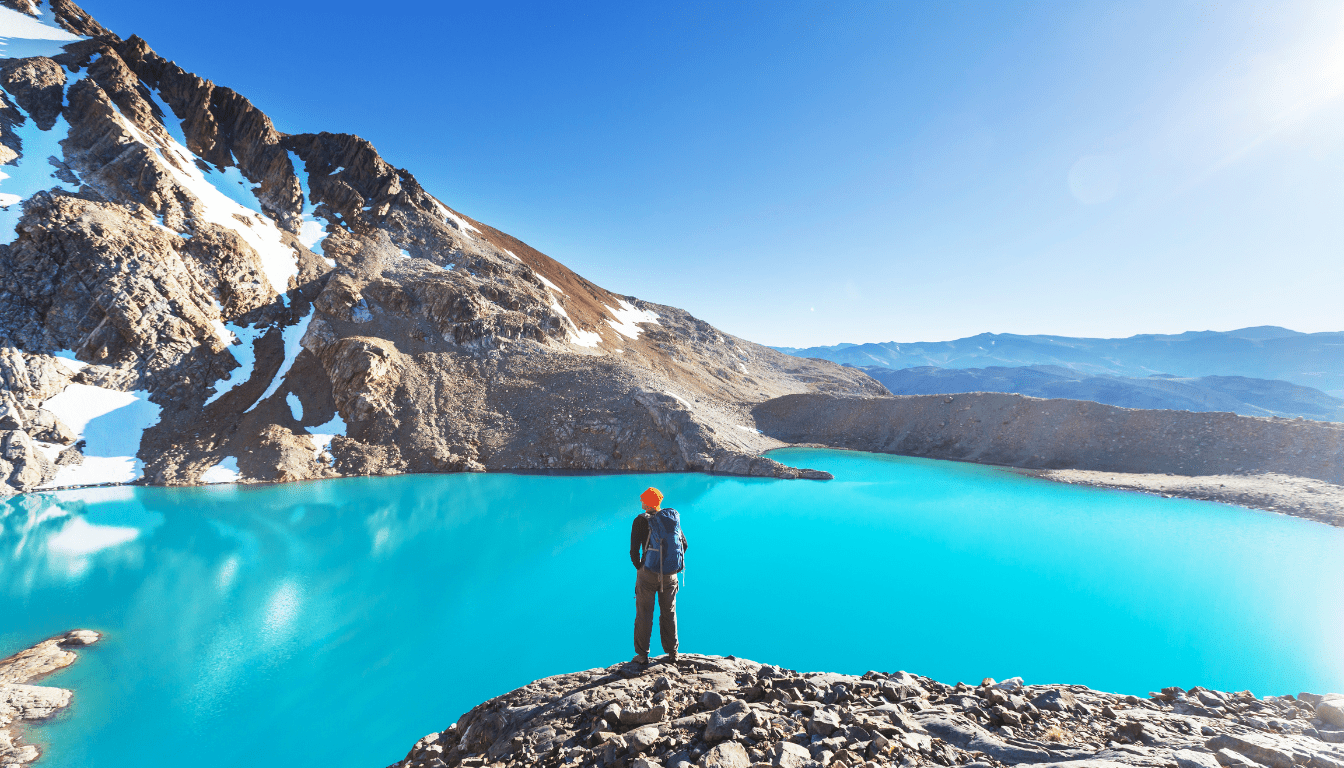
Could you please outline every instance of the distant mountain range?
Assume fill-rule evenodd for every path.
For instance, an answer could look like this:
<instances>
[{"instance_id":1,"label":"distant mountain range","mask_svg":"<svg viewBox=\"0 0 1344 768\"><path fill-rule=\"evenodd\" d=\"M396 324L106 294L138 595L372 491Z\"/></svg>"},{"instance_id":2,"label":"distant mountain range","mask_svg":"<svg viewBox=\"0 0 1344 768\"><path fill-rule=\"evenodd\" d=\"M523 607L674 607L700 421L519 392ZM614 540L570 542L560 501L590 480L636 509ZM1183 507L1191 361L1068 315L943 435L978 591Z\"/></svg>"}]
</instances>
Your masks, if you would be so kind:
<instances>
[{"instance_id":1,"label":"distant mountain range","mask_svg":"<svg viewBox=\"0 0 1344 768\"><path fill-rule=\"evenodd\" d=\"M1088 374L1057 366L998 367L952 369L924 366L896 370L879 366L865 366L860 368L883 384L895 395L918 395L975 392L1005 392L1037 397L1085 400L1129 408L1232 412L1244 415L1294 417L1337 422L1344 421L1344 399L1335 398L1316 389L1282 381L1235 376L1214 376L1183 378L1159 374L1144 378Z\"/></svg>"},{"instance_id":2,"label":"distant mountain range","mask_svg":"<svg viewBox=\"0 0 1344 768\"><path fill-rule=\"evenodd\" d=\"M1143 378L1158 374L1180 377L1245 377L1283 381L1310 387L1336 397L1344 397L1344 332L1302 333L1276 326L1262 326L1223 332L1206 331L1167 335L1149 334L1113 339L987 333L951 341L936 342L844 344L805 348L776 347L779 351L802 357L818 358L854 366L902 369L931 366L953 369L1008 367L1057 366L1081 374Z\"/></svg>"}]
</instances>

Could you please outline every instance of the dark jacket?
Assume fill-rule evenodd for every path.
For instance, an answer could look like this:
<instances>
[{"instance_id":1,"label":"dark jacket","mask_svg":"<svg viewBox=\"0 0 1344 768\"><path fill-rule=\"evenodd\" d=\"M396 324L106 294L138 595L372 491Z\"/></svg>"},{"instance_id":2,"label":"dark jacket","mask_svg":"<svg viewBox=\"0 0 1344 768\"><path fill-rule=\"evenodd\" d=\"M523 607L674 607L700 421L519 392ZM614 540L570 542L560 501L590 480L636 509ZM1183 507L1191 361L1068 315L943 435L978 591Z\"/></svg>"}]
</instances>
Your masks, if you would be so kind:
<instances>
[{"instance_id":1,"label":"dark jacket","mask_svg":"<svg viewBox=\"0 0 1344 768\"><path fill-rule=\"evenodd\" d=\"M635 519L632 525L630 544L630 556L633 566L638 569L642 567L643 549L649 538L649 531L648 512L639 514ZM681 537L683 552L689 547L683 531Z\"/></svg>"}]
</instances>

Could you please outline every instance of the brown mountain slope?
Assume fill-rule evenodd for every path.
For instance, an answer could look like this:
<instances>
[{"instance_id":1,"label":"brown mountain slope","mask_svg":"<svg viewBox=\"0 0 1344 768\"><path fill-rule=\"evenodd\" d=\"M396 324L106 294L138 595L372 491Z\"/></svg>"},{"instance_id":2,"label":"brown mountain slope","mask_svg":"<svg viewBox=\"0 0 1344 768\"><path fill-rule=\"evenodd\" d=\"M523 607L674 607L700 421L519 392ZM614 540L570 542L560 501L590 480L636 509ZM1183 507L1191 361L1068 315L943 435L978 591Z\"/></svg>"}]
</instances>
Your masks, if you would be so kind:
<instances>
[{"instance_id":1,"label":"brown mountain slope","mask_svg":"<svg viewBox=\"0 0 1344 768\"><path fill-rule=\"evenodd\" d=\"M292 480L348 474L553 468L799 474L753 456L772 444L753 429L750 407L775 396L813 391L867 397L886 391L863 373L821 361L796 359L728 335L680 310L611 293L519 241L448 208L359 137L326 133L285 135L244 97L163 60L140 38L119 39L67 0L0 0L10 21L23 14L61 36L44 55L0 60L0 156L9 179L0 181L0 203L18 219L0 238L0 484L17 490L110 481L188 484L215 479Z\"/></svg>"}]
</instances>

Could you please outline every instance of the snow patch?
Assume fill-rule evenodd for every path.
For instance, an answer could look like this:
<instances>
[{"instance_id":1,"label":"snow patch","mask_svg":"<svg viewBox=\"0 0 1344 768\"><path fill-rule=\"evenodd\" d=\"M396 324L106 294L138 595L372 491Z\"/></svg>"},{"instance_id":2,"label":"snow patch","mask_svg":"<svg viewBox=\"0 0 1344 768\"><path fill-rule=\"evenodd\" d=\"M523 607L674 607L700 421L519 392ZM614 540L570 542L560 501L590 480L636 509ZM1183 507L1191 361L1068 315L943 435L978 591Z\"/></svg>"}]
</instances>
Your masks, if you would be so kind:
<instances>
[{"instance_id":1,"label":"snow patch","mask_svg":"<svg viewBox=\"0 0 1344 768\"><path fill-rule=\"evenodd\" d=\"M741 425L733 425L738 429L745 431L750 432L757 434L762 434L759 429L754 428Z\"/></svg>"},{"instance_id":2,"label":"snow patch","mask_svg":"<svg viewBox=\"0 0 1344 768\"><path fill-rule=\"evenodd\" d=\"M399 254L402 258L409 259L412 257L406 249L399 249Z\"/></svg>"},{"instance_id":3,"label":"snow patch","mask_svg":"<svg viewBox=\"0 0 1344 768\"><path fill-rule=\"evenodd\" d=\"M37 18L6 7L0 7L0 58L26 58L38 56L51 57L61 54L65 45L87 38L72 34L59 26L50 11L39 3L35 5L38 12Z\"/></svg>"},{"instance_id":4,"label":"snow patch","mask_svg":"<svg viewBox=\"0 0 1344 768\"><path fill-rule=\"evenodd\" d=\"M22 155L10 165L0 166L0 242L11 243L17 238L17 226L22 215L22 203L39 191L59 188L73 192L78 187L55 178L56 167L49 162L49 158L64 158L60 142L67 138L70 127L63 115L58 117L53 127L46 131L40 130L33 119L29 118L12 129L21 141Z\"/></svg>"},{"instance_id":5,"label":"snow patch","mask_svg":"<svg viewBox=\"0 0 1344 768\"><path fill-rule=\"evenodd\" d=\"M171 120L165 115L165 127L171 135L165 143L145 135L113 105L115 117L133 138L153 150L164 168L178 184L190 192L201 204L194 210L208 222L232 230L258 254L263 273L271 287L285 303L290 278L299 274L296 253L285 243L281 232L271 219L237 202L210 182L196 165L193 156L172 134ZM227 185L228 176L223 171L210 174L218 181Z\"/></svg>"},{"instance_id":6,"label":"snow patch","mask_svg":"<svg viewBox=\"0 0 1344 768\"><path fill-rule=\"evenodd\" d=\"M686 400L680 396L669 390L664 390L664 393L672 397L684 405L687 409L691 409L691 404Z\"/></svg>"},{"instance_id":7,"label":"snow patch","mask_svg":"<svg viewBox=\"0 0 1344 768\"><path fill-rule=\"evenodd\" d=\"M228 377L215 384L215 392L203 405L208 406L215 401L250 378L255 364L255 350L254 345L257 339L264 335L266 328L253 328L231 324L226 324L225 329L233 339L228 351L240 365L231 371Z\"/></svg>"},{"instance_id":8,"label":"snow patch","mask_svg":"<svg viewBox=\"0 0 1344 768\"><path fill-rule=\"evenodd\" d=\"M334 260L326 258L321 243L328 235L326 223L317 219L315 213L315 205L312 200L308 176L303 161L293 151L289 151L288 155L301 187L303 197L302 218L298 239L305 247L324 258L330 266L335 266Z\"/></svg>"},{"instance_id":9,"label":"snow patch","mask_svg":"<svg viewBox=\"0 0 1344 768\"><path fill-rule=\"evenodd\" d=\"M272 395L280 386L302 349L300 342L307 330L313 315L313 309L310 305L308 313L298 322L284 329L283 336L285 356L282 365L275 375L267 389L257 402L263 401ZM255 403L246 410L248 411L255 407Z\"/></svg>"},{"instance_id":10,"label":"snow patch","mask_svg":"<svg viewBox=\"0 0 1344 768\"><path fill-rule=\"evenodd\" d=\"M95 386L71 383L60 393L45 401L41 406L54 414L85 441L82 464L60 467L55 478L41 488L132 482L142 475L143 463L136 457L144 431L158 423L161 408L148 400L148 393L143 391L123 392Z\"/></svg>"},{"instance_id":11,"label":"snow patch","mask_svg":"<svg viewBox=\"0 0 1344 768\"><path fill-rule=\"evenodd\" d=\"M72 350L66 350L59 350L52 353L58 363L68 369L72 373L77 373L89 365L77 359Z\"/></svg>"},{"instance_id":12,"label":"snow patch","mask_svg":"<svg viewBox=\"0 0 1344 768\"><path fill-rule=\"evenodd\" d=\"M338 412L329 422L323 425L310 428L310 438L314 447L314 459L318 458L320 454L327 451L334 436L346 436L347 426Z\"/></svg>"},{"instance_id":13,"label":"snow patch","mask_svg":"<svg viewBox=\"0 0 1344 768\"><path fill-rule=\"evenodd\" d=\"M559 294L564 294L565 292L557 285L538 272L537 271L536 275L547 288Z\"/></svg>"},{"instance_id":14,"label":"snow patch","mask_svg":"<svg viewBox=\"0 0 1344 768\"><path fill-rule=\"evenodd\" d=\"M236 457L228 456L220 462L206 470L200 477L200 482L209 484L236 483L242 478L238 469Z\"/></svg>"},{"instance_id":15,"label":"snow patch","mask_svg":"<svg viewBox=\"0 0 1344 768\"><path fill-rule=\"evenodd\" d=\"M301 423L303 419L303 409L301 401L294 393L291 392L286 394L286 401L289 407L294 420Z\"/></svg>"},{"instance_id":16,"label":"snow patch","mask_svg":"<svg viewBox=\"0 0 1344 768\"><path fill-rule=\"evenodd\" d=\"M513 258L521 262L523 260L511 251L512 250L503 249L504 253Z\"/></svg>"},{"instance_id":17,"label":"snow patch","mask_svg":"<svg viewBox=\"0 0 1344 768\"><path fill-rule=\"evenodd\" d=\"M457 228L465 233L470 232L475 232L480 235L479 230L470 224L460 216L450 210L435 198L431 198L447 222L455 224Z\"/></svg>"},{"instance_id":18,"label":"snow patch","mask_svg":"<svg viewBox=\"0 0 1344 768\"><path fill-rule=\"evenodd\" d=\"M570 343L584 347L597 347L601 340L600 335L594 332L580 329L567 314L556 298L552 297L551 308L566 322Z\"/></svg>"},{"instance_id":19,"label":"snow patch","mask_svg":"<svg viewBox=\"0 0 1344 768\"><path fill-rule=\"evenodd\" d=\"M649 310L640 310L625 300L619 300L620 308L616 310L604 305L605 309L615 317L615 322L608 320L607 322L619 333L631 339L637 339L643 329L639 328L639 323L648 323L659 324L659 315Z\"/></svg>"}]
</instances>

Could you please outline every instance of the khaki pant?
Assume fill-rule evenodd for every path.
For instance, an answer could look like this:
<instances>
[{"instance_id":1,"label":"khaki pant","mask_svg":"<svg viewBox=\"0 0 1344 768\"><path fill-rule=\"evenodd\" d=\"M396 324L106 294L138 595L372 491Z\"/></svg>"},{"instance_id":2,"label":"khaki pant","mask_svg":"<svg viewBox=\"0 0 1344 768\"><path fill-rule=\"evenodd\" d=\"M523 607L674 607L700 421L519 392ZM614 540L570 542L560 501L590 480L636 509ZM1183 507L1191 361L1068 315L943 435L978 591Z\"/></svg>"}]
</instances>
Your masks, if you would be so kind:
<instances>
[{"instance_id":1,"label":"khaki pant","mask_svg":"<svg viewBox=\"0 0 1344 768\"><path fill-rule=\"evenodd\" d=\"M676 653L678 646L675 606L675 599L678 588L678 574L665 575L640 567L635 587L636 615L634 627L634 643L637 654L642 655L649 653L655 596L660 606L659 626L661 643L665 653Z\"/></svg>"}]
</instances>

